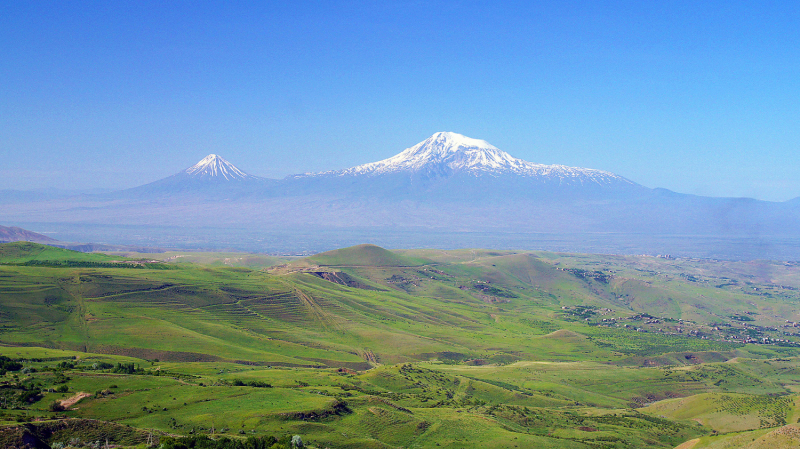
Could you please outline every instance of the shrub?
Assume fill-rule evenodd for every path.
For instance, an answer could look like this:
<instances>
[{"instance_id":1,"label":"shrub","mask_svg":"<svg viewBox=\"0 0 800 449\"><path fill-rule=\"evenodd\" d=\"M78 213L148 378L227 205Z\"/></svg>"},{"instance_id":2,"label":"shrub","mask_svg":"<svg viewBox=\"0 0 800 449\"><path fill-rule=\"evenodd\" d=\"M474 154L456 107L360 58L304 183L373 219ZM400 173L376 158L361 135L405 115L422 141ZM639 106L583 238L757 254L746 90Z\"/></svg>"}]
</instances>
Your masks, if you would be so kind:
<instances>
[{"instance_id":1,"label":"shrub","mask_svg":"<svg viewBox=\"0 0 800 449\"><path fill-rule=\"evenodd\" d=\"M294 435L291 440L291 447L294 448L302 448L305 446L304 445L300 436L298 435Z\"/></svg>"},{"instance_id":2,"label":"shrub","mask_svg":"<svg viewBox=\"0 0 800 449\"><path fill-rule=\"evenodd\" d=\"M22 364L15 360L13 360L5 356L0 356L0 369L7 371L18 371L23 368Z\"/></svg>"},{"instance_id":3,"label":"shrub","mask_svg":"<svg viewBox=\"0 0 800 449\"><path fill-rule=\"evenodd\" d=\"M58 401L54 401L48 407L49 411L54 412L58 412L65 411L66 408Z\"/></svg>"},{"instance_id":4,"label":"shrub","mask_svg":"<svg viewBox=\"0 0 800 449\"><path fill-rule=\"evenodd\" d=\"M240 379L234 379L229 383L234 386L246 386L258 388L272 388L271 384L261 381L257 380L247 381Z\"/></svg>"},{"instance_id":5,"label":"shrub","mask_svg":"<svg viewBox=\"0 0 800 449\"><path fill-rule=\"evenodd\" d=\"M22 403L34 403L42 398L41 394L41 390L37 388L33 388L33 389L26 391L21 392L18 397L18 401Z\"/></svg>"},{"instance_id":6,"label":"shrub","mask_svg":"<svg viewBox=\"0 0 800 449\"><path fill-rule=\"evenodd\" d=\"M163 437L161 440L161 449L259 449L274 448L305 447L303 446L290 446L288 436L279 440L272 436L257 437L255 436L248 437L246 441L236 440L223 437L215 440L210 438L206 435L195 435L186 437Z\"/></svg>"},{"instance_id":7,"label":"shrub","mask_svg":"<svg viewBox=\"0 0 800 449\"><path fill-rule=\"evenodd\" d=\"M112 371L113 373L126 374L139 374L145 372L143 370L131 362L132 363L117 363L116 367Z\"/></svg>"}]
</instances>

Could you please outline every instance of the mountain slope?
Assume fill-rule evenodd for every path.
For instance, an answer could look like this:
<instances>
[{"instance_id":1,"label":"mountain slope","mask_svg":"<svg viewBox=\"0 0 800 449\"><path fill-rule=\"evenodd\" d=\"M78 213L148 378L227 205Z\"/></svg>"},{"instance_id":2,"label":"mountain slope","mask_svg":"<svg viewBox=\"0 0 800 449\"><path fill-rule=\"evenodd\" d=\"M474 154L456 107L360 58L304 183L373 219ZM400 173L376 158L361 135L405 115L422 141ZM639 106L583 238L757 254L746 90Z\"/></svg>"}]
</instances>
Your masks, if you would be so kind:
<instances>
[{"instance_id":1,"label":"mountain slope","mask_svg":"<svg viewBox=\"0 0 800 449\"><path fill-rule=\"evenodd\" d=\"M324 198L323 204L334 204L334 210L351 210L356 204L368 207L360 215L368 218L385 217L393 223L408 223L408 212L397 217L397 210L407 209L412 201L414 210L433 209L433 215L456 208L470 215L469 209L502 206L519 210L511 203L533 200L537 205L548 204L548 208L559 207L558 202L648 194L650 190L620 176L604 171L584 168L538 164L516 158L484 141L449 132L439 132L425 140L387 159L342 170L291 176L281 181L281 195L301 197L304 202ZM433 226L451 226L443 221L435 218ZM431 215L427 210L421 220L428 222ZM414 218L414 225L429 226ZM471 227L472 219L460 221Z\"/></svg>"},{"instance_id":2,"label":"mountain slope","mask_svg":"<svg viewBox=\"0 0 800 449\"><path fill-rule=\"evenodd\" d=\"M616 183L634 185L635 183L615 174L599 170L555 165L538 164L518 159L482 140L470 138L453 132L437 132L427 139L387 159L361 165L343 170L325 172L309 176L377 176L394 174L440 176L446 177L458 174L467 174L474 177L487 176L495 177L504 176L515 176L529 178L537 178L538 181L561 184L586 184L593 183L604 185Z\"/></svg>"},{"instance_id":3,"label":"mountain slope","mask_svg":"<svg viewBox=\"0 0 800 449\"><path fill-rule=\"evenodd\" d=\"M322 253L309 257L307 260L321 266L364 266L387 267L411 267L423 265L423 260L407 258L375 245L365 244L334 250Z\"/></svg>"},{"instance_id":4,"label":"mountain slope","mask_svg":"<svg viewBox=\"0 0 800 449\"><path fill-rule=\"evenodd\" d=\"M282 194L305 206L301 217L294 211L284 209L284 219L295 216L304 223L345 227L361 226L467 232L479 231L573 233L597 232L734 236L795 235L800 231L800 211L789 203L773 203L748 199L703 197L647 188L616 174L592 169L532 163L516 158L484 141L448 132L440 132L390 158L342 170L296 176L285 179ZM270 207L280 207L281 200L270 200Z\"/></svg>"},{"instance_id":5,"label":"mountain slope","mask_svg":"<svg viewBox=\"0 0 800 449\"><path fill-rule=\"evenodd\" d=\"M57 242L57 240L51 238L19 227L10 227L0 226L0 243L20 241L24 241L44 243L48 243Z\"/></svg>"},{"instance_id":6,"label":"mountain slope","mask_svg":"<svg viewBox=\"0 0 800 449\"><path fill-rule=\"evenodd\" d=\"M239 197L275 181L246 173L219 155L210 154L197 163L174 175L148 184L114 193L106 196L114 198L126 198L153 199L168 196L196 196L207 199L215 199L235 197Z\"/></svg>"},{"instance_id":7,"label":"mountain slope","mask_svg":"<svg viewBox=\"0 0 800 449\"><path fill-rule=\"evenodd\" d=\"M536 233L565 234L571 242L586 242L589 233L600 245L570 245L566 249L585 251L687 254L685 243L655 249L652 236L669 236L674 242L687 242L686 235L715 240L715 249L707 251L701 246L689 254L711 257L744 257L745 252L736 248L741 242L750 244L746 257L800 258L800 202L776 203L739 198L711 198L647 188L615 174L593 169L539 164L518 159L484 141L442 131L390 158L342 170L291 176L278 181L247 174L219 156L211 155L177 174L146 185L108 195L87 195L61 200L22 203L0 207L0 221L23 223L66 223L80 228L80 232L92 232L86 224L113 226L146 226L135 234L161 233L165 228L180 241L199 246L287 251L308 250L318 251L370 241L393 247L432 246L444 241L448 247L483 246L495 244L473 238L469 233L489 233L499 243L505 234L514 237L498 247L565 249L557 244L532 243ZM89 234L73 240L142 245L143 240L97 238ZM235 242L219 237L238 233L246 236ZM640 242L633 247L626 241L633 234ZM608 244L603 236L617 234L616 240ZM431 230L441 235L431 244ZM173 245L173 240L159 243L163 246ZM713 239L736 239L726 243Z\"/></svg>"},{"instance_id":8,"label":"mountain slope","mask_svg":"<svg viewBox=\"0 0 800 449\"><path fill-rule=\"evenodd\" d=\"M745 338L760 325L757 336L786 338L778 327L795 311L799 268L782 264L738 265L732 271L720 263L697 263L637 257L607 259L588 256L463 250L455 252L434 250L396 253L374 246L361 246L311 257L310 265L325 264L332 277L299 267L266 271L181 264L160 267L116 264L112 267L68 264L43 270L40 266L2 265L36 261L111 262L118 257L78 253L30 244L0 245L0 312L5 318L0 343L11 344L40 341L59 347L172 360L243 360L268 364L367 367L376 361L388 364L456 355L463 360L501 355L507 360L613 360L674 351L729 351L739 347L728 340ZM782 285L754 280L752 272L781 277ZM714 331L706 324L724 319L729 325ZM664 318L662 322L648 322L642 313ZM700 328L710 339L689 333ZM745 324L729 316L751 317ZM648 333L636 334L634 327L644 328ZM716 287L725 279L726 287Z\"/></svg>"},{"instance_id":9,"label":"mountain slope","mask_svg":"<svg viewBox=\"0 0 800 449\"><path fill-rule=\"evenodd\" d=\"M86 253L63 248L50 246L36 243L20 241L0 244L0 263L23 263L32 261L47 262L107 262L113 260L118 260L122 258L96 253Z\"/></svg>"},{"instance_id":10,"label":"mountain slope","mask_svg":"<svg viewBox=\"0 0 800 449\"><path fill-rule=\"evenodd\" d=\"M300 435L316 447L473 447L509 447L653 447L668 448L705 433L778 427L796 418L797 346L787 345L784 318L796 313L800 268L791 265L669 260L651 257L614 257L482 250L390 252L376 246L359 246L325 254L342 272L268 271L181 263L167 269L123 267L47 267L0 264L0 314L3 318L2 355L21 361L11 371L26 369L24 381L5 385L5 397L45 423L66 423L59 415L105 420L171 434L194 434L215 428L216 441L246 433ZM96 391L68 411L47 411L52 401L85 396L80 391ZM677 308L653 298L653 289L667 289L666 301L682 304ZM782 344L741 344L754 336L758 342L777 337ZM422 265L400 266L397 261L426 257ZM46 443L67 440L61 431ZM34 255L39 248L33 245L20 253ZM25 391L40 393L33 401ZM732 433L707 438L727 439Z\"/></svg>"}]
</instances>

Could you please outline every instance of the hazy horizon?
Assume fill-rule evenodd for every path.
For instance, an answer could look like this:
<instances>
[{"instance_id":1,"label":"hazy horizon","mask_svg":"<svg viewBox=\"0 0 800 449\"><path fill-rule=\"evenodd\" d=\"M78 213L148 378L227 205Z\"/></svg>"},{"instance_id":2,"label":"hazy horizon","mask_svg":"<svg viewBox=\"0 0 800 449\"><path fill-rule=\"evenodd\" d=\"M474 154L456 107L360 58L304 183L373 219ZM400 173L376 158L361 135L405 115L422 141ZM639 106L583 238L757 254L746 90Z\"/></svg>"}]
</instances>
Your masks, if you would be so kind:
<instances>
[{"instance_id":1,"label":"hazy horizon","mask_svg":"<svg viewBox=\"0 0 800 449\"><path fill-rule=\"evenodd\" d=\"M118 187L100 187L87 185L85 188L76 187L66 188L53 185L45 186L39 186L24 188L17 187L5 189L6 190L14 190L24 192L59 192L67 194L97 194L118 191L139 186L162 179L161 177L157 179L145 180L128 186ZM256 173L250 172L245 168L236 166L248 174L270 179L280 180L293 175L305 174L311 172L306 172L290 173L282 177L276 178L272 178ZM172 174L180 173L191 167L193 164L176 170ZM780 202L792 200L800 196L781 200L762 200L765 201L771 201ZM665 188L658 186L645 186L653 188ZM222 158L227 160L224 155L218 154ZM349 168L351 167L337 167L337 169ZM704 196L715 197L714 195L706 195ZM235 165L234 161L227 161ZM633 179L631 181L642 184ZM377 161L368 161L372 163ZM676 192L679 193L687 193L685 192Z\"/></svg>"},{"instance_id":2,"label":"hazy horizon","mask_svg":"<svg viewBox=\"0 0 800 449\"><path fill-rule=\"evenodd\" d=\"M209 153L219 154L250 174L273 178L299 173L341 169L389 157L439 131L451 131L487 141L517 158L533 162L600 169L620 175L646 186L691 194L783 201L800 196L798 104L797 47L794 43L798 11L791 3L722 2L652 5L633 2L605 2L601 5L545 3L410 2L267 5L252 4L111 3L6 4L0 17L0 46L6 55L0 63L2 113L0 189L124 189L157 180L190 166Z\"/></svg>"}]
</instances>

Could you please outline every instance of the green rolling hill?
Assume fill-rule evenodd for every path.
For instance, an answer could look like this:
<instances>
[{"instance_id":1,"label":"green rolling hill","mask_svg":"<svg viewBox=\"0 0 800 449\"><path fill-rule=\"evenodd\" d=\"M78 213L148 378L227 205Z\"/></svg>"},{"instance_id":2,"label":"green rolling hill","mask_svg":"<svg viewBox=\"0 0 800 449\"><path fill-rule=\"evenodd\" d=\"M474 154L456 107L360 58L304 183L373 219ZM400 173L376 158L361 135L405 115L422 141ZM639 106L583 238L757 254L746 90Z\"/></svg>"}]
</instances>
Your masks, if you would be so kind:
<instances>
[{"instance_id":1,"label":"green rolling hill","mask_svg":"<svg viewBox=\"0 0 800 449\"><path fill-rule=\"evenodd\" d=\"M534 445L542 447L673 447L692 438L724 432L753 432L787 425L795 420L800 348L795 325L800 284L800 267L783 263L757 263L480 250L388 250L371 245L359 245L267 268L140 260L97 254L86 254L28 243L0 244L0 354L25 361L28 378L10 370L3 381L7 392L5 419L15 422L24 416L92 418L177 435L211 433L241 439L240 429L259 435L303 434L322 447L466 447L471 440L498 447ZM48 411L49 402L83 391L92 393L78 410ZM24 404L15 399L39 382L41 399ZM136 363L143 373L113 372L116 363ZM171 392L162 398L148 395L154 387ZM114 383L119 387L113 394L94 394ZM71 361L72 367L53 368L58 361ZM69 392L44 392L65 384ZM737 424L719 424L735 414ZM236 400L241 392L254 402ZM724 403L716 408L707 405L710 400ZM58 442L41 436L43 444Z\"/></svg>"}]
</instances>

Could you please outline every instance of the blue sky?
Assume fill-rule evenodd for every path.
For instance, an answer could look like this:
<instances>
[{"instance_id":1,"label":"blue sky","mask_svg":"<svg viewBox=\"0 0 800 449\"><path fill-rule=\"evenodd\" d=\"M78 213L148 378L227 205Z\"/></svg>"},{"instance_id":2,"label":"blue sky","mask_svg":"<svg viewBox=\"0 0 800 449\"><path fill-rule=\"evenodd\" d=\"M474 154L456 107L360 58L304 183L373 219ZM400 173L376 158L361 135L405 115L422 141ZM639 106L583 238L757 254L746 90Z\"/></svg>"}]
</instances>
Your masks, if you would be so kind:
<instances>
[{"instance_id":1,"label":"blue sky","mask_svg":"<svg viewBox=\"0 0 800 449\"><path fill-rule=\"evenodd\" d=\"M218 153L249 173L278 178L293 173L343 168L388 157L440 131L451 131L486 140L517 157L534 162L563 164L608 170L650 187L714 196L745 196L781 202L800 195L800 4L793 2L538 2L407 1L277 2L25 2L0 2L0 188L127 188L170 175L211 153Z\"/></svg>"}]
</instances>

